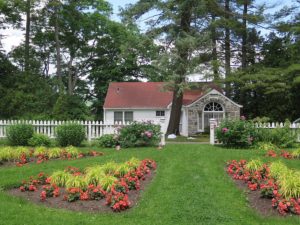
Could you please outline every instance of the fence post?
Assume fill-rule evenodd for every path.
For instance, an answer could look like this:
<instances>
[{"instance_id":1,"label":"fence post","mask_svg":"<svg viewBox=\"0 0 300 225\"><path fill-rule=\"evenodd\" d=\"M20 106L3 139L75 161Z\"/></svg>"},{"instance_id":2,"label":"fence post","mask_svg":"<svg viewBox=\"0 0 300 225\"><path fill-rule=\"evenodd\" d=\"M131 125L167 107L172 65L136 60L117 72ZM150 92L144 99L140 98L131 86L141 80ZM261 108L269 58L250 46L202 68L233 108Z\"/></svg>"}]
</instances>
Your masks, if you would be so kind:
<instances>
[{"instance_id":1,"label":"fence post","mask_svg":"<svg viewBox=\"0 0 300 225\"><path fill-rule=\"evenodd\" d=\"M91 141L92 137L92 122L90 121L88 121L88 141Z\"/></svg>"},{"instance_id":2,"label":"fence post","mask_svg":"<svg viewBox=\"0 0 300 225\"><path fill-rule=\"evenodd\" d=\"M216 123L216 119L212 118L209 120L210 126L210 144L213 145L215 144L215 133Z\"/></svg>"}]
</instances>

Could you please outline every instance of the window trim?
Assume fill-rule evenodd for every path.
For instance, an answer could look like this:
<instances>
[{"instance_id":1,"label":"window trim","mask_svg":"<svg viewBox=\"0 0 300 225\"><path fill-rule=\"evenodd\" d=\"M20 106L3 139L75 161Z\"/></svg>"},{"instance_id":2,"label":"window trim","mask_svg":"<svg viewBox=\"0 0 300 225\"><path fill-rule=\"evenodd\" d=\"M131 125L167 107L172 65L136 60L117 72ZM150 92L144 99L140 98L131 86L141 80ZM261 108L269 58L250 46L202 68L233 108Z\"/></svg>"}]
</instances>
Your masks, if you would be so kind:
<instances>
[{"instance_id":1,"label":"window trim","mask_svg":"<svg viewBox=\"0 0 300 225\"><path fill-rule=\"evenodd\" d=\"M165 117L165 110L156 110L156 115L155 113L156 117ZM163 114L163 115L162 116L162 114Z\"/></svg>"},{"instance_id":2,"label":"window trim","mask_svg":"<svg viewBox=\"0 0 300 225\"><path fill-rule=\"evenodd\" d=\"M122 122L123 124L126 123L133 122L134 120L134 111L122 111L116 110L118 111L113 111L114 115L114 119L113 117L114 123ZM124 120L126 119L125 116L126 113L132 113L132 120L128 121ZM115 118L115 113L121 113L122 115L122 120L120 120L116 121Z\"/></svg>"}]
</instances>

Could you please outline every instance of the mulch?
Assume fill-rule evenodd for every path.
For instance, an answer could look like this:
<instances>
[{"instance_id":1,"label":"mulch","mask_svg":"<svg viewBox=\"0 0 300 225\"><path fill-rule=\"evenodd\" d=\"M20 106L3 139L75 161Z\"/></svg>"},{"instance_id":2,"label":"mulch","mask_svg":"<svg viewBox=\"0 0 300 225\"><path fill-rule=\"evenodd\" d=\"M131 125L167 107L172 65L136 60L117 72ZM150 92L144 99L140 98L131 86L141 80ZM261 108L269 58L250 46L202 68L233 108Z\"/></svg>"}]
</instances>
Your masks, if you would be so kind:
<instances>
[{"instance_id":1,"label":"mulch","mask_svg":"<svg viewBox=\"0 0 300 225\"><path fill-rule=\"evenodd\" d=\"M97 200L80 201L80 200L74 202L70 202L63 200L63 197L66 193L64 189L60 188L60 197L54 197L48 198L44 201L40 201L40 194L42 190L42 185L39 185L37 191L33 192L28 191L22 192L17 188L12 189L7 191L11 195L24 198L31 202L32 202L38 205L41 205L52 208L65 209L78 212L88 212L92 213L105 212L114 212L104 203L106 202L105 198L97 201ZM129 199L130 203L130 208L138 205L138 202L141 196L141 191L145 190L145 189L149 184L152 180L155 175L155 171L151 171L151 173L146 175L146 180L140 180L140 190L130 190L128 194Z\"/></svg>"},{"instance_id":2,"label":"mulch","mask_svg":"<svg viewBox=\"0 0 300 225\"><path fill-rule=\"evenodd\" d=\"M259 190L252 191L248 189L247 185L248 184L241 180L237 180L233 179L238 188L246 192L247 194L247 199L249 203L249 205L257 211L260 215L269 217L270 216L282 216L277 210L272 207L272 200L267 198L262 198Z\"/></svg>"}]
</instances>

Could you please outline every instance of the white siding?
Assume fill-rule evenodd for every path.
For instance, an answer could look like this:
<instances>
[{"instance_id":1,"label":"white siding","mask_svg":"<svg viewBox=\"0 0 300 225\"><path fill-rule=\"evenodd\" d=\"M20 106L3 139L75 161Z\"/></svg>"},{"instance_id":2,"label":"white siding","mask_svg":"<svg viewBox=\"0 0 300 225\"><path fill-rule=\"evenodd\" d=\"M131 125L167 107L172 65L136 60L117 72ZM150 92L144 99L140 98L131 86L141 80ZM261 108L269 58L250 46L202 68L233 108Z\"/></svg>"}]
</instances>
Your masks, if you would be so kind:
<instances>
[{"instance_id":1,"label":"white siding","mask_svg":"<svg viewBox=\"0 0 300 225\"><path fill-rule=\"evenodd\" d=\"M169 123L170 115L170 111L169 109L165 109L165 117L157 117L156 115L156 111L162 111L162 109L105 109L104 112L104 118L106 123L113 123L114 121L114 112L117 111L133 111L133 120L136 121L146 121L150 120L156 122L161 121L163 125L162 131L166 131ZM184 136L188 136L188 122L187 113L185 108L183 108L182 111L180 125L180 133Z\"/></svg>"}]
</instances>

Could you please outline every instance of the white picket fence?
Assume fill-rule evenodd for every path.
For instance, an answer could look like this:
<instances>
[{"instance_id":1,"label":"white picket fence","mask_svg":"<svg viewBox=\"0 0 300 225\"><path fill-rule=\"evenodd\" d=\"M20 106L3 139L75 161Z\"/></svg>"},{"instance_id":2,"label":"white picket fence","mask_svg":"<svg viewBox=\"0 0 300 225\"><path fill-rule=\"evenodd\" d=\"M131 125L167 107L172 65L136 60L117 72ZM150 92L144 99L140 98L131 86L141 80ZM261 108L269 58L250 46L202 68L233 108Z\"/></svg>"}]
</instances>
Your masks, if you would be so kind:
<instances>
[{"instance_id":1,"label":"white picket fence","mask_svg":"<svg viewBox=\"0 0 300 225\"><path fill-rule=\"evenodd\" d=\"M284 127L285 125L284 123L280 122L273 122L271 123L257 123L254 125L258 128L267 129L272 129L280 127ZM215 144L216 140L215 131L218 126L218 124L216 120L214 119L210 119L210 144ZM300 123L291 123L290 126L290 130L291 128L294 132L298 132L297 139L297 140L295 141L300 142Z\"/></svg>"},{"instance_id":2,"label":"white picket fence","mask_svg":"<svg viewBox=\"0 0 300 225\"><path fill-rule=\"evenodd\" d=\"M15 124L19 124L23 123L28 124L32 124L36 133L44 134L51 138L55 138L56 134L56 127L62 124L69 123L77 123L83 125L85 128L86 136L89 141L100 137L105 134L115 134L120 127L123 126L130 124L131 123L124 123L124 124L120 122L118 123L105 123L101 121L50 121L30 120L0 120L0 138L5 138L7 133L7 127L10 125ZM153 122L157 124L157 121L153 121ZM160 127L164 127L162 123Z\"/></svg>"}]
</instances>

